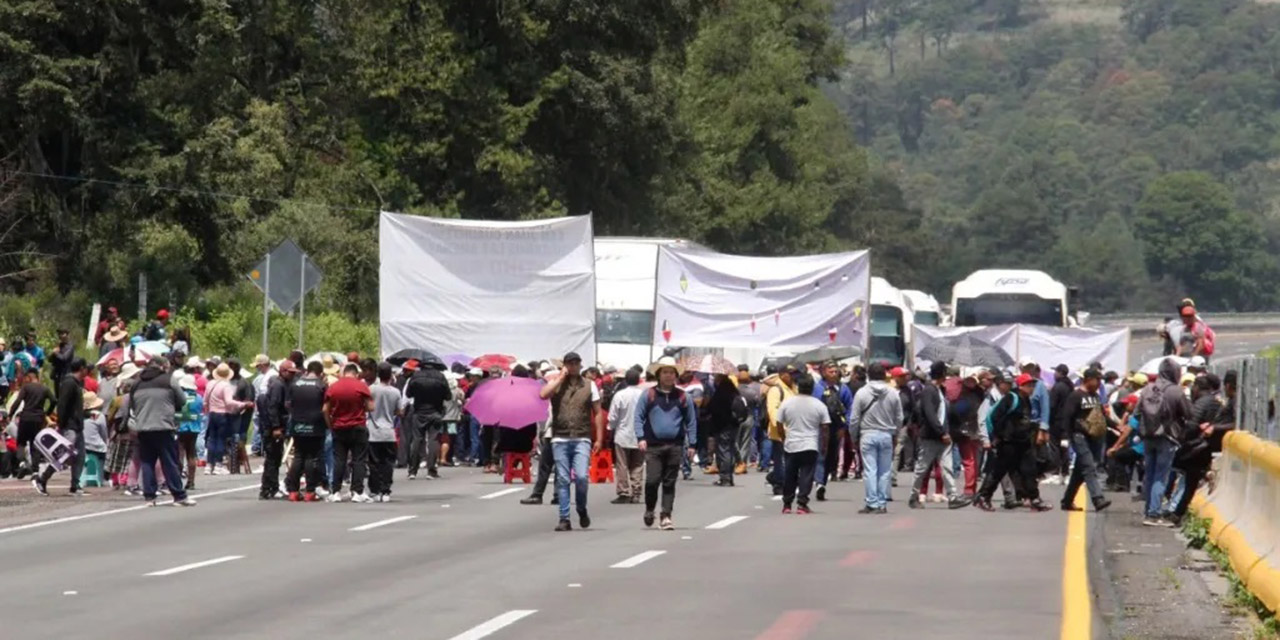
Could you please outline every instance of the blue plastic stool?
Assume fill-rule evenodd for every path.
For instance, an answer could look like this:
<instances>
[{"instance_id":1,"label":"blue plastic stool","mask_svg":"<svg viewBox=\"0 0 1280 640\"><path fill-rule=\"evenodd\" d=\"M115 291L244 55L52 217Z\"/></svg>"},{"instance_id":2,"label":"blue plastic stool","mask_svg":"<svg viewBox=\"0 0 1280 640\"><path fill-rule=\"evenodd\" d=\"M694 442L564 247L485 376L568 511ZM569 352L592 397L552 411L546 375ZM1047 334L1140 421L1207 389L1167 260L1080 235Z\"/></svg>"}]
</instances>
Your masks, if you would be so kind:
<instances>
[{"instance_id":1,"label":"blue plastic stool","mask_svg":"<svg viewBox=\"0 0 1280 640\"><path fill-rule=\"evenodd\" d=\"M98 457L92 454L87 454L85 458L85 462L80 479L80 487L99 487L103 486L102 473L102 468L100 463Z\"/></svg>"}]
</instances>

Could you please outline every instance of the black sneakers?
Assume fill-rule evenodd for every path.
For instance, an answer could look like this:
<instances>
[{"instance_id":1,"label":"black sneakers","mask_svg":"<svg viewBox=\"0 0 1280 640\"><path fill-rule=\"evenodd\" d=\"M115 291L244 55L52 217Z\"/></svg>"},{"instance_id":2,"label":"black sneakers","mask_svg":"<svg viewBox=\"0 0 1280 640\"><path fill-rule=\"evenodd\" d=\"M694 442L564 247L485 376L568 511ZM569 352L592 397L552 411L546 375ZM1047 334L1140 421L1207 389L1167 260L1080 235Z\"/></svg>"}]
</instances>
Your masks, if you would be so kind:
<instances>
[{"instance_id":1,"label":"black sneakers","mask_svg":"<svg viewBox=\"0 0 1280 640\"><path fill-rule=\"evenodd\" d=\"M542 496L538 495L533 495L529 497L521 500L519 504L526 505L541 505L543 502Z\"/></svg>"},{"instance_id":2,"label":"black sneakers","mask_svg":"<svg viewBox=\"0 0 1280 640\"><path fill-rule=\"evenodd\" d=\"M586 510L582 510L578 512L580 525L582 529L586 529L590 527L591 520Z\"/></svg>"},{"instance_id":3,"label":"black sneakers","mask_svg":"<svg viewBox=\"0 0 1280 640\"><path fill-rule=\"evenodd\" d=\"M572 527L570 521L567 519L561 519L555 529L556 532L562 532L571 531Z\"/></svg>"},{"instance_id":4,"label":"black sneakers","mask_svg":"<svg viewBox=\"0 0 1280 640\"><path fill-rule=\"evenodd\" d=\"M826 501L826 486L819 486L816 492L816 501Z\"/></svg>"}]
</instances>

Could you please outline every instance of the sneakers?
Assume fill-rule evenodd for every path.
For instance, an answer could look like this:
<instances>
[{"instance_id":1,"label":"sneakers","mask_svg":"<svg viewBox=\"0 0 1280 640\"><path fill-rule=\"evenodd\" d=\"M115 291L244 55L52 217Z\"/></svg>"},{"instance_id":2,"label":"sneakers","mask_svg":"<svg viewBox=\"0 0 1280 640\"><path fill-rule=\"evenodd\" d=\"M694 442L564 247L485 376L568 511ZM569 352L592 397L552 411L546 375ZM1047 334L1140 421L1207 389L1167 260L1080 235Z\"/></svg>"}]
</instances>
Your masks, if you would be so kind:
<instances>
[{"instance_id":1,"label":"sneakers","mask_svg":"<svg viewBox=\"0 0 1280 640\"><path fill-rule=\"evenodd\" d=\"M543 498L539 495L536 495L520 500L520 504L525 505L539 505L543 504Z\"/></svg>"},{"instance_id":2,"label":"sneakers","mask_svg":"<svg viewBox=\"0 0 1280 640\"><path fill-rule=\"evenodd\" d=\"M912 497L908 504L909 508L914 509L922 509L925 508L918 497Z\"/></svg>"},{"instance_id":3,"label":"sneakers","mask_svg":"<svg viewBox=\"0 0 1280 640\"><path fill-rule=\"evenodd\" d=\"M172 506L191 507L196 506L197 501L189 497L182 500L175 500L171 503Z\"/></svg>"},{"instance_id":4,"label":"sneakers","mask_svg":"<svg viewBox=\"0 0 1280 640\"><path fill-rule=\"evenodd\" d=\"M311 493L309 492L305 494L304 499L305 502L317 502L321 500L317 493Z\"/></svg>"},{"instance_id":5,"label":"sneakers","mask_svg":"<svg viewBox=\"0 0 1280 640\"><path fill-rule=\"evenodd\" d=\"M356 503L372 503L376 501L366 493L360 493L352 495L351 502Z\"/></svg>"},{"instance_id":6,"label":"sneakers","mask_svg":"<svg viewBox=\"0 0 1280 640\"><path fill-rule=\"evenodd\" d=\"M880 515L884 515L888 514L888 512L887 507L880 507L875 510L875 514Z\"/></svg>"},{"instance_id":7,"label":"sneakers","mask_svg":"<svg viewBox=\"0 0 1280 640\"><path fill-rule=\"evenodd\" d=\"M1015 499L1010 499L1006 498L1003 503L1002 507L1006 510L1016 510L1020 506L1019 502Z\"/></svg>"},{"instance_id":8,"label":"sneakers","mask_svg":"<svg viewBox=\"0 0 1280 640\"><path fill-rule=\"evenodd\" d=\"M788 507L784 506L781 512L784 515L788 515L792 514L792 510L791 507Z\"/></svg>"},{"instance_id":9,"label":"sneakers","mask_svg":"<svg viewBox=\"0 0 1280 640\"><path fill-rule=\"evenodd\" d=\"M1112 501L1106 498L1102 498L1094 501L1095 512L1099 512L1103 511L1112 505Z\"/></svg>"},{"instance_id":10,"label":"sneakers","mask_svg":"<svg viewBox=\"0 0 1280 640\"><path fill-rule=\"evenodd\" d=\"M674 525L672 519L669 515L665 515L661 517L660 529L664 531L670 531L674 530Z\"/></svg>"},{"instance_id":11,"label":"sneakers","mask_svg":"<svg viewBox=\"0 0 1280 640\"><path fill-rule=\"evenodd\" d=\"M633 499L629 496L618 496L609 503L614 504L631 504Z\"/></svg>"},{"instance_id":12,"label":"sneakers","mask_svg":"<svg viewBox=\"0 0 1280 640\"><path fill-rule=\"evenodd\" d=\"M984 511L990 512L994 512L995 509L990 500L980 497L979 497L974 500L973 504L977 507Z\"/></svg>"},{"instance_id":13,"label":"sneakers","mask_svg":"<svg viewBox=\"0 0 1280 640\"><path fill-rule=\"evenodd\" d=\"M944 495L940 494L933 494L931 501L935 503L944 503L949 501Z\"/></svg>"},{"instance_id":14,"label":"sneakers","mask_svg":"<svg viewBox=\"0 0 1280 640\"><path fill-rule=\"evenodd\" d=\"M586 510L582 510L578 512L580 526L583 530L589 528L591 524L591 520Z\"/></svg>"},{"instance_id":15,"label":"sneakers","mask_svg":"<svg viewBox=\"0 0 1280 640\"><path fill-rule=\"evenodd\" d=\"M1028 504L1030 509L1034 512L1043 512L1050 511L1053 509L1048 505L1039 500L1035 500Z\"/></svg>"},{"instance_id":16,"label":"sneakers","mask_svg":"<svg viewBox=\"0 0 1280 640\"><path fill-rule=\"evenodd\" d=\"M553 497L550 503L552 505L559 505L559 500L558 495Z\"/></svg>"},{"instance_id":17,"label":"sneakers","mask_svg":"<svg viewBox=\"0 0 1280 640\"><path fill-rule=\"evenodd\" d=\"M209 476L215 475L214 474L214 468L216 468L212 465L210 466L206 466L204 470L204 475Z\"/></svg>"},{"instance_id":18,"label":"sneakers","mask_svg":"<svg viewBox=\"0 0 1280 640\"><path fill-rule=\"evenodd\" d=\"M731 487L735 486L733 480L728 480L720 479L713 483L713 486L722 487Z\"/></svg>"},{"instance_id":19,"label":"sneakers","mask_svg":"<svg viewBox=\"0 0 1280 640\"><path fill-rule=\"evenodd\" d=\"M39 476L35 476L32 480L32 485L38 494L45 496L48 496L47 486L45 482L43 482Z\"/></svg>"},{"instance_id":20,"label":"sneakers","mask_svg":"<svg viewBox=\"0 0 1280 640\"><path fill-rule=\"evenodd\" d=\"M973 503L973 499L969 497L954 497L947 501L948 508L954 510L963 508L968 506Z\"/></svg>"},{"instance_id":21,"label":"sneakers","mask_svg":"<svg viewBox=\"0 0 1280 640\"><path fill-rule=\"evenodd\" d=\"M407 475L407 480L411 481L416 480L416 475L417 474L412 472Z\"/></svg>"},{"instance_id":22,"label":"sneakers","mask_svg":"<svg viewBox=\"0 0 1280 640\"><path fill-rule=\"evenodd\" d=\"M320 498L325 498L330 495L329 491L323 487L317 487L313 493Z\"/></svg>"},{"instance_id":23,"label":"sneakers","mask_svg":"<svg viewBox=\"0 0 1280 640\"><path fill-rule=\"evenodd\" d=\"M287 498L289 502L298 502L302 501L301 495L297 492L290 492Z\"/></svg>"},{"instance_id":24,"label":"sneakers","mask_svg":"<svg viewBox=\"0 0 1280 640\"><path fill-rule=\"evenodd\" d=\"M807 506L799 506L796 510L796 515L807 515L812 514L811 509Z\"/></svg>"},{"instance_id":25,"label":"sneakers","mask_svg":"<svg viewBox=\"0 0 1280 640\"><path fill-rule=\"evenodd\" d=\"M144 503L146 507L157 507L158 505L156 500L154 499L149 499L151 500L146 500Z\"/></svg>"},{"instance_id":26,"label":"sneakers","mask_svg":"<svg viewBox=\"0 0 1280 640\"><path fill-rule=\"evenodd\" d=\"M378 496L378 501L382 503L388 503L392 502L390 493L385 493Z\"/></svg>"},{"instance_id":27,"label":"sneakers","mask_svg":"<svg viewBox=\"0 0 1280 640\"><path fill-rule=\"evenodd\" d=\"M1079 512L1084 510L1076 506L1072 503L1064 502L1060 504L1061 511L1074 512Z\"/></svg>"},{"instance_id":28,"label":"sneakers","mask_svg":"<svg viewBox=\"0 0 1280 640\"><path fill-rule=\"evenodd\" d=\"M871 514L875 514L878 510L869 506L865 506L856 513L864 515Z\"/></svg>"},{"instance_id":29,"label":"sneakers","mask_svg":"<svg viewBox=\"0 0 1280 640\"><path fill-rule=\"evenodd\" d=\"M80 488L74 488L69 491L69 496L78 498L83 497L87 495L85 491Z\"/></svg>"},{"instance_id":30,"label":"sneakers","mask_svg":"<svg viewBox=\"0 0 1280 640\"><path fill-rule=\"evenodd\" d=\"M333 503L338 503L343 501L342 495L339 493L330 493L325 499L326 502Z\"/></svg>"},{"instance_id":31,"label":"sneakers","mask_svg":"<svg viewBox=\"0 0 1280 640\"><path fill-rule=\"evenodd\" d=\"M650 527L654 524L655 518L655 514L651 511L646 511L643 516L643 521L646 527Z\"/></svg>"},{"instance_id":32,"label":"sneakers","mask_svg":"<svg viewBox=\"0 0 1280 640\"><path fill-rule=\"evenodd\" d=\"M816 501L826 501L826 486L819 486L816 492Z\"/></svg>"},{"instance_id":33,"label":"sneakers","mask_svg":"<svg viewBox=\"0 0 1280 640\"><path fill-rule=\"evenodd\" d=\"M571 531L572 527L570 521L567 519L561 519L555 529L556 532L564 532Z\"/></svg>"},{"instance_id":34,"label":"sneakers","mask_svg":"<svg viewBox=\"0 0 1280 640\"><path fill-rule=\"evenodd\" d=\"M1144 526L1163 527L1170 528L1176 526L1171 521L1158 517L1153 517L1147 516L1142 523Z\"/></svg>"}]
</instances>

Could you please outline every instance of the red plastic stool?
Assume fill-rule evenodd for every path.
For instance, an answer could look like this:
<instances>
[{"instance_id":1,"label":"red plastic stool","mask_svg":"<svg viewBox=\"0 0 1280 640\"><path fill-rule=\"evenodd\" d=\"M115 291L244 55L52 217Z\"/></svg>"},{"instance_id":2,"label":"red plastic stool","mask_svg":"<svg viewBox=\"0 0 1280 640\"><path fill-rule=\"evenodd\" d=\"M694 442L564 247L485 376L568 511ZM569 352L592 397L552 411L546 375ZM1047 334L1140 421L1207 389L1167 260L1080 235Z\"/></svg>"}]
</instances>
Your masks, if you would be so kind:
<instances>
[{"instance_id":1,"label":"red plastic stool","mask_svg":"<svg viewBox=\"0 0 1280 640\"><path fill-rule=\"evenodd\" d=\"M531 483L531 453L506 453L504 456L504 464L505 468L504 477L504 483L508 484L512 484L514 479L521 479L526 485Z\"/></svg>"},{"instance_id":2,"label":"red plastic stool","mask_svg":"<svg viewBox=\"0 0 1280 640\"><path fill-rule=\"evenodd\" d=\"M603 449L600 452L592 456L589 479L591 483L610 483L614 482L614 478L613 455L611 450Z\"/></svg>"}]
</instances>

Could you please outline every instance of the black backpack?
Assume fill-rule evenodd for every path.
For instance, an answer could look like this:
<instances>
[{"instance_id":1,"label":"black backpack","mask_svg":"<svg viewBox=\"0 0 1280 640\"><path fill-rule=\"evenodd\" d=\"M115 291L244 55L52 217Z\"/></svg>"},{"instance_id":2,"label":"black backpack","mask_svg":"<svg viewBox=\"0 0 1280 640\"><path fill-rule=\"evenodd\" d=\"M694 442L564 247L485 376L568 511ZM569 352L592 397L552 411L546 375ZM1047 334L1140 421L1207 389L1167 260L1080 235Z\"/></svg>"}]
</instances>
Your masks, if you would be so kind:
<instances>
[{"instance_id":1,"label":"black backpack","mask_svg":"<svg viewBox=\"0 0 1280 640\"><path fill-rule=\"evenodd\" d=\"M831 421L832 429L838 429L846 426L846 417L844 404L840 397L840 386L827 385L824 389L822 399L828 410Z\"/></svg>"}]
</instances>

